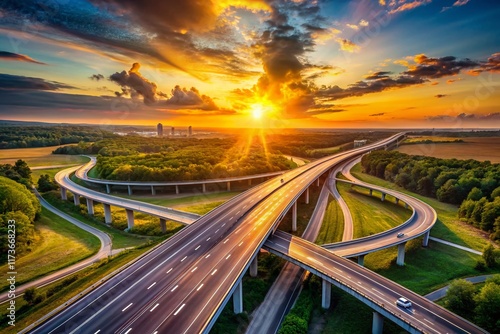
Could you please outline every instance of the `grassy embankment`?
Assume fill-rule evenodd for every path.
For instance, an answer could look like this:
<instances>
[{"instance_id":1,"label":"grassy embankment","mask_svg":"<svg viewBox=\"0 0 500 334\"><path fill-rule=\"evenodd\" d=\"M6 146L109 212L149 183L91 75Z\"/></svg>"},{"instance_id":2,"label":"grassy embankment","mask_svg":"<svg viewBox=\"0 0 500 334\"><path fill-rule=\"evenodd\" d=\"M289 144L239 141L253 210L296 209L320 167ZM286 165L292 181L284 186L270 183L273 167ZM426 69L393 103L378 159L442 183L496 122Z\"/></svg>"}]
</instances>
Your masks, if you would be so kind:
<instances>
[{"instance_id":1,"label":"grassy embankment","mask_svg":"<svg viewBox=\"0 0 500 334\"><path fill-rule=\"evenodd\" d=\"M19 159L25 160L30 167L48 166L59 165L71 165L82 164L90 160L86 157L74 155L53 155L50 153L61 146L53 146L51 147L32 148L12 149L4 149L0 150L0 164L14 164Z\"/></svg>"},{"instance_id":2,"label":"grassy embankment","mask_svg":"<svg viewBox=\"0 0 500 334\"><path fill-rule=\"evenodd\" d=\"M16 258L16 270L18 273L16 279L16 284L20 285L27 282L77 262L86 258L97 252L100 247L99 239L93 235L69 223L46 209L42 209L41 218L36 222L37 238L35 242L31 246L32 251L22 256ZM0 290L5 291L8 285L4 276L8 271L6 263L0 267L2 275Z\"/></svg>"},{"instance_id":3,"label":"grassy embankment","mask_svg":"<svg viewBox=\"0 0 500 334\"><path fill-rule=\"evenodd\" d=\"M344 227L344 217L342 211L338 202L334 199L332 195L329 195L328 202L321 228L318 234L318 236L315 242L320 245L323 244L336 242L342 240L343 233Z\"/></svg>"}]
</instances>

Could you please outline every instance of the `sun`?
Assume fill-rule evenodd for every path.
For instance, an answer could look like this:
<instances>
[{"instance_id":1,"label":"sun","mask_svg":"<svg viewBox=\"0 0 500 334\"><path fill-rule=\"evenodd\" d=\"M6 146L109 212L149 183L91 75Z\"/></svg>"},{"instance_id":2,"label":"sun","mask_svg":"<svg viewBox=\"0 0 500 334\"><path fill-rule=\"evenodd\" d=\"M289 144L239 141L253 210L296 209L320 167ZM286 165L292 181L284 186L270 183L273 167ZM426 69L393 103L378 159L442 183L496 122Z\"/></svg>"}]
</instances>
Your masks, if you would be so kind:
<instances>
[{"instance_id":1,"label":"sun","mask_svg":"<svg viewBox=\"0 0 500 334\"><path fill-rule=\"evenodd\" d=\"M261 119L264 113L264 110L262 105L260 104L254 104L253 106L252 104L251 112L254 119Z\"/></svg>"}]
</instances>

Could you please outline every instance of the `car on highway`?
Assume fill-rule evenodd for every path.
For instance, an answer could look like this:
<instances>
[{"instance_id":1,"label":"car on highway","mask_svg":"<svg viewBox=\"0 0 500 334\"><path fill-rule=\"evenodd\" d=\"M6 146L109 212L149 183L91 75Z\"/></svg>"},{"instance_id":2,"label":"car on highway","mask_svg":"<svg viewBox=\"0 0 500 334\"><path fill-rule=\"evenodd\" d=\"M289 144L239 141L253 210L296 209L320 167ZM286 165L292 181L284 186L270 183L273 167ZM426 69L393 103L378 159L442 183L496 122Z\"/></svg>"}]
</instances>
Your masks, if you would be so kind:
<instances>
[{"instance_id":1,"label":"car on highway","mask_svg":"<svg viewBox=\"0 0 500 334\"><path fill-rule=\"evenodd\" d=\"M396 302L397 305L403 307L407 309L411 308L412 304L409 300L403 297L400 297Z\"/></svg>"},{"instance_id":2,"label":"car on highway","mask_svg":"<svg viewBox=\"0 0 500 334\"><path fill-rule=\"evenodd\" d=\"M402 238L404 235L405 234L401 232L397 234L397 238Z\"/></svg>"}]
</instances>

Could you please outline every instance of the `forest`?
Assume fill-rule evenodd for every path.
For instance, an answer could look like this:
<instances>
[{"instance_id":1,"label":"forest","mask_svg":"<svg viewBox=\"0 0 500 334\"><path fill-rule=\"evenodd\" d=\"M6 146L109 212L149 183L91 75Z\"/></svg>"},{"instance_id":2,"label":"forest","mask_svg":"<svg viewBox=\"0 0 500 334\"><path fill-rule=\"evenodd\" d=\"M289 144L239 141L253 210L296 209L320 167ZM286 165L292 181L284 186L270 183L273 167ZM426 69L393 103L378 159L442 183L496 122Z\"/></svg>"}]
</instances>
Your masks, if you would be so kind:
<instances>
[{"instance_id":1,"label":"forest","mask_svg":"<svg viewBox=\"0 0 500 334\"><path fill-rule=\"evenodd\" d=\"M482 162L474 160L441 159L437 158L420 156L412 156L394 151L376 151L362 157L361 164L364 172L395 183L404 188L422 195L434 197L443 202L460 205L459 216L468 223L490 233L492 239L500 239L500 164L492 164L488 161Z\"/></svg>"},{"instance_id":2,"label":"forest","mask_svg":"<svg viewBox=\"0 0 500 334\"><path fill-rule=\"evenodd\" d=\"M196 180L257 174L292 169L296 164L281 155L268 152L266 146L258 136L248 137L211 138L207 139L187 138L147 138L134 135L129 135L118 138L101 140L95 143L83 143L67 147L59 148L53 152L58 154L74 154L74 152L98 154L96 168L98 177L113 180L148 181L165 181Z\"/></svg>"},{"instance_id":3,"label":"forest","mask_svg":"<svg viewBox=\"0 0 500 334\"><path fill-rule=\"evenodd\" d=\"M118 136L95 127L87 126L63 125L65 126L2 126L0 133L0 149L21 148L41 147L62 145L83 142L91 142L101 140L105 138L112 138Z\"/></svg>"}]
</instances>

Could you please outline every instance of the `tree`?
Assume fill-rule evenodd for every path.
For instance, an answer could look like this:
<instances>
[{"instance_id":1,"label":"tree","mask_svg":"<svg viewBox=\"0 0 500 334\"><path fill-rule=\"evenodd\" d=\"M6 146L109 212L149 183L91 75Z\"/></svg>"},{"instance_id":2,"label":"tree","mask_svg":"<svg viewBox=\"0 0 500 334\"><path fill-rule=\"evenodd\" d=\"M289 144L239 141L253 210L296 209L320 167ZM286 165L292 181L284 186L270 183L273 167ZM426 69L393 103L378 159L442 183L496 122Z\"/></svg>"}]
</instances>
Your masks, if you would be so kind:
<instances>
[{"instance_id":1,"label":"tree","mask_svg":"<svg viewBox=\"0 0 500 334\"><path fill-rule=\"evenodd\" d=\"M34 287L33 287L26 289L24 293L23 298L29 305L33 305L36 299L37 295L37 293Z\"/></svg>"},{"instance_id":2,"label":"tree","mask_svg":"<svg viewBox=\"0 0 500 334\"><path fill-rule=\"evenodd\" d=\"M475 289L473 284L463 279L459 279L453 281L450 285L448 290L446 294L445 305L447 308L461 316L465 316L469 315L471 311L475 308L475 303L474 299Z\"/></svg>"},{"instance_id":3,"label":"tree","mask_svg":"<svg viewBox=\"0 0 500 334\"><path fill-rule=\"evenodd\" d=\"M492 200L493 199L497 197L500 197L500 186L496 188L492 191L491 196Z\"/></svg>"},{"instance_id":4,"label":"tree","mask_svg":"<svg viewBox=\"0 0 500 334\"><path fill-rule=\"evenodd\" d=\"M489 244L483 249L482 259L483 258L487 267L493 267L496 263L493 245Z\"/></svg>"},{"instance_id":5,"label":"tree","mask_svg":"<svg viewBox=\"0 0 500 334\"><path fill-rule=\"evenodd\" d=\"M481 189L474 187L469 193L467 197L467 200L471 200L476 201L480 200L483 196Z\"/></svg>"},{"instance_id":6,"label":"tree","mask_svg":"<svg viewBox=\"0 0 500 334\"><path fill-rule=\"evenodd\" d=\"M38 181L38 190L42 192L45 192L58 189L58 186L56 182L50 179L50 177L48 174L45 174L41 175Z\"/></svg>"},{"instance_id":7,"label":"tree","mask_svg":"<svg viewBox=\"0 0 500 334\"><path fill-rule=\"evenodd\" d=\"M495 219L500 216L500 197L498 197L492 202L486 203L483 208L481 214L481 223L480 225L482 230L487 231L492 231L494 227Z\"/></svg>"},{"instance_id":8,"label":"tree","mask_svg":"<svg viewBox=\"0 0 500 334\"><path fill-rule=\"evenodd\" d=\"M490 282L485 284L485 285L481 290L476 296L475 300L476 304L475 312L476 316L476 323L480 326L492 333L500 333L500 285L498 285L493 282Z\"/></svg>"}]
</instances>

